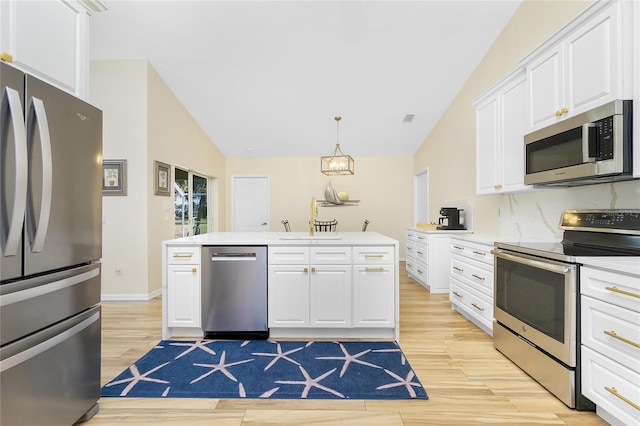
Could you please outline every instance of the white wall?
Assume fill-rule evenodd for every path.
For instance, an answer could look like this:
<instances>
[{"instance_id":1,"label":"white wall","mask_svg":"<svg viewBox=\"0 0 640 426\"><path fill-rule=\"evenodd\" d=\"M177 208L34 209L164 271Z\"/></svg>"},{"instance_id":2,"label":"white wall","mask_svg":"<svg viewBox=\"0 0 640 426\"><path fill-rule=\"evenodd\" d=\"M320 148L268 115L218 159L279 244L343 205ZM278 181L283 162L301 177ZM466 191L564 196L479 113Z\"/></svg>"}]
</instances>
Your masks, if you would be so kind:
<instances>
[{"instance_id":1,"label":"white wall","mask_svg":"<svg viewBox=\"0 0 640 426\"><path fill-rule=\"evenodd\" d=\"M121 61L100 61L91 63L91 103L103 110L103 159L126 159L128 163L128 196L103 196L103 256L102 289L103 299L145 299L158 293L161 288L161 241L173 238L173 197L159 196L153 193L154 159L175 166L217 179L223 189L225 182L225 165L223 156L152 67L145 60ZM218 220L225 221L225 207L224 194L218 194L214 214Z\"/></svg>"},{"instance_id":2,"label":"white wall","mask_svg":"<svg viewBox=\"0 0 640 426\"><path fill-rule=\"evenodd\" d=\"M361 231L364 219L371 221L367 230L378 232L398 240L404 240L404 229L412 224L412 157L371 158L355 157L355 175L330 177L320 173L320 158L271 158L253 159L227 158L227 177L229 182L232 175L253 174L268 175L270 179L270 231L284 231L281 220L287 218L293 231L308 231L310 198L324 199L324 187L331 181L338 192L345 191L354 200L361 200L357 206L341 207L319 207L318 220L338 219L338 231ZM230 229L231 214L229 205L226 229ZM401 256L404 256L404 247L401 245ZM230 201L230 188L226 189Z\"/></svg>"}]
</instances>

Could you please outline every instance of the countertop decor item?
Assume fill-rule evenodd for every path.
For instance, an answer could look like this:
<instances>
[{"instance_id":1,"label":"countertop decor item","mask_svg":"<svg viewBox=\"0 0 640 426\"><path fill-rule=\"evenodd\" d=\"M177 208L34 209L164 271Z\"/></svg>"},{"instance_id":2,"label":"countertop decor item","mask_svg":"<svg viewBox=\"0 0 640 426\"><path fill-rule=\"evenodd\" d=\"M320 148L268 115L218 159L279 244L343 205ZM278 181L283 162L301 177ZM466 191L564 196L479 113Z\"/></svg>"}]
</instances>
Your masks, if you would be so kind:
<instances>
[{"instance_id":1,"label":"countertop decor item","mask_svg":"<svg viewBox=\"0 0 640 426\"><path fill-rule=\"evenodd\" d=\"M340 147L339 138L339 123L342 118L336 115L335 119L337 127L337 141L335 149L330 155L321 157L321 172L326 175L332 176L341 175L354 175L354 166L355 164L353 158L349 155L343 154Z\"/></svg>"},{"instance_id":2,"label":"countertop decor item","mask_svg":"<svg viewBox=\"0 0 640 426\"><path fill-rule=\"evenodd\" d=\"M393 341L319 341L203 340L193 341L163 340L141 358L102 388L102 397L228 398L293 399L350 399L355 400L428 399L426 391L397 343Z\"/></svg>"}]
</instances>

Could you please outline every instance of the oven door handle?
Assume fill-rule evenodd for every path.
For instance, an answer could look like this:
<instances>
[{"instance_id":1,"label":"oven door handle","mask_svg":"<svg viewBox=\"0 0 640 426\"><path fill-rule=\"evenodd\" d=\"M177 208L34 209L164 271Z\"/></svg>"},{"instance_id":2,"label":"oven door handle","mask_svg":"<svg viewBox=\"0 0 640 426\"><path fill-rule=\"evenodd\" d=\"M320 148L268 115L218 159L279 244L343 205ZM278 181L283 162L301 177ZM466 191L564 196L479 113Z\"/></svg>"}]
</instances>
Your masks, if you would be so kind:
<instances>
[{"instance_id":1,"label":"oven door handle","mask_svg":"<svg viewBox=\"0 0 640 426\"><path fill-rule=\"evenodd\" d=\"M491 253L497 258L502 258L506 260L534 267L557 273L566 274L576 273L576 265L564 263L520 253L513 254L515 253L495 248Z\"/></svg>"}]
</instances>

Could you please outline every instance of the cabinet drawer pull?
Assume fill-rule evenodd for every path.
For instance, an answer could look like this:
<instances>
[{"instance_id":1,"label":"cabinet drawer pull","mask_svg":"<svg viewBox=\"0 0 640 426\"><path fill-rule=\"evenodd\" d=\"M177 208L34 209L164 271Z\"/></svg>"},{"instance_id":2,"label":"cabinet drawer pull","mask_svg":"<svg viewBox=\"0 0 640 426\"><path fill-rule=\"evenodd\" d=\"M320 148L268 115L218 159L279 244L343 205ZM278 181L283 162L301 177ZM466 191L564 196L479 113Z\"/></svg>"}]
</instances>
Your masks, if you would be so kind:
<instances>
[{"instance_id":1,"label":"cabinet drawer pull","mask_svg":"<svg viewBox=\"0 0 640 426\"><path fill-rule=\"evenodd\" d=\"M364 257L367 258L382 258L385 256L382 254L365 254Z\"/></svg>"},{"instance_id":2,"label":"cabinet drawer pull","mask_svg":"<svg viewBox=\"0 0 640 426\"><path fill-rule=\"evenodd\" d=\"M484 308L479 306L474 303L472 303L472 306L478 310L484 312Z\"/></svg>"},{"instance_id":3,"label":"cabinet drawer pull","mask_svg":"<svg viewBox=\"0 0 640 426\"><path fill-rule=\"evenodd\" d=\"M464 273L464 269L457 266L454 266L453 269L457 271L462 273L463 271Z\"/></svg>"},{"instance_id":4,"label":"cabinet drawer pull","mask_svg":"<svg viewBox=\"0 0 640 426\"><path fill-rule=\"evenodd\" d=\"M604 389L631 406L636 409L640 411L640 405L637 404L633 402L627 398L618 393L617 389L614 387L609 387L605 386Z\"/></svg>"},{"instance_id":5,"label":"cabinet drawer pull","mask_svg":"<svg viewBox=\"0 0 640 426\"><path fill-rule=\"evenodd\" d=\"M407 267L411 268L412 266L413 268L413 264L411 263L406 263Z\"/></svg>"},{"instance_id":6,"label":"cabinet drawer pull","mask_svg":"<svg viewBox=\"0 0 640 426\"><path fill-rule=\"evenodd\" d=\"M424 274L424 271L418 268L417 271L419 274Z\"/></svg>"},{"instance_id":7,"label":"cabinet drawer pull","mask_svg":"<svg viewBox=\"0 0 640 426\"><path fill-rule=\"evenodd\" d=\"M382 267L370 268L372 267L365 267L365 271L368 272L383 272L385 269Z\"/></svg>"},{"instance_id":8,"label":"cabinet drawer pull","mask_svg":"<svg viewBox=\"0 0 640 426\"><path fill-rule=\"evenodd\" d=\"M487 254L484 252L473 250L473 253L480 256L484 256Z\"/></svg>"},{"instance_id":9,"label":"cabinet drawer pull","mask_svg":"<svg viewBox=\"0 0 640 426\"><path fill-rule=\"evenodd\" d=\"M195 268L192 268L192 273L196 273L197 272L197 268L193 267Z\"/></svg>"},{"instance_id":10,"label":"cabinet drawer pull","mask_svg":"<svg viewBox=\"0 0 640 426\"><path fill-rule=\"evenodd\" d=\"M618 334L614 331L606 331L605 329L604 334L605 334L616 339L628 344L637 348L640 348L640 343L633 342L632 340L616 335Z\"/></svg>"},{"instance_id":11,"label":"cabinet drawer pull","mask_svg":"<svg viewBox=\"0 0 640 426\"><path fill-rule=\"evenodd\" d=\"M485 279L485 277L480 276L476 274L472 274L473 277L479 280L484 281Z\"/></svg>"},{"instance_id":12,"label":"cabinet drawer pull","mask_svg":"<svg viewBox=\"0 0 640 426\"><path fill-rule=\"evenodd\" d=\"M630 292L623 290L618 289L616 286L612 286L614 287L605 287L605 289L613 292L633 297L640 298L640 294Z\"/></svg>"},{"instance_id":13,"label":"cabinet drawer pull","mask_svg":"<svg viewBox=\"0 0 640 426\"><path fill-rule=\"evenodd\" d=\"M419 250L416 252L420 255L423 255L425 253L423 251Z\"/></svg>"},{"instance_id":14,"label":"cabinet drawer pull","mask_svg":"<svg viewBox=\"0 0 640 426\"><path fill-rule=\"evenodd\" d=\"M500 184L495 184L494 187L494 189L502 189L502 185Z\"/></svg>"},{"instance_id":15,"label":"cabinet drawer pull","mask_svg":"<svg viewBox=\"0 0 640 426\"><path fill-rule=\"evenodd\" d=\"M193 256L193 254L191 253L187 254L175 254L174 253L173 258L192 258Z\"/></svg>"},{"instance_id":16,"label":"cabinet drawer pull","mask_svg":"<svg viewBox=\"0 0 640 426\"><path fill-rule=\"evenodd\" d=\"M465 248L457 245L453 245L453 247L454 249L464 251Z\"/></svg>"},{"instance_id":17,"label":"cabinet drawer pull","mask_svg":"<svg viewBox=\"0 0 640 426\"><path fill-rule=\"evenodd\" d=\"M304 273L307 273L308 272L308 268L306 266L303 270Z\"/></svg>"},{"instance_id":18,"label":"cabinet drawer pull","mask_svg":"<svg viewBox=\"0 0 640 426\"><path fill-rule=\"evenodd\" d=\"M455 291L453 291L452 294L453 294L459 298L462 299L463 297L464 296L460 294Z\"/></svg>"},{"instance_id":19,"label":"cabinet drawer pull","mask_svg":"<svg viewBox=\"0 0 640 426\"><path fill-rule=\"evenodd\" d=\"M314 267L312 267L311 270L312 273L315 273L316 272L316 268Z\"/></svg>"},{"instance_id":20,"label":"cabinet drawer pull","mask_svg":"<svg viewBox=\"0 0 640 426\"><path fill-rule=\"evenodd\" d=\"M424 236L418 236L417 239L422 240L426 239L425 238Z\"/></svg>"}]
</instances>

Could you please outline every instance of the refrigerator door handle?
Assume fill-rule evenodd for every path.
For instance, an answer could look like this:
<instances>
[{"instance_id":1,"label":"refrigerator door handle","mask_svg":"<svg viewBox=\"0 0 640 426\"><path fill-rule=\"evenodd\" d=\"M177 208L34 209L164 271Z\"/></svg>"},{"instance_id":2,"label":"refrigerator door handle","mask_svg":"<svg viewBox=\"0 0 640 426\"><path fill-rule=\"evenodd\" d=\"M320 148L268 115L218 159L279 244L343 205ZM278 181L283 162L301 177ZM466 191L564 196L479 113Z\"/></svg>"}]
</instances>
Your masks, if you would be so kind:
<instances>
[{"instance_id":1,"label":"refrigerator door handle","mask_svg":"<svg viewBox=\"0 0 640 426\"><path fill-rule=\"evenodd\" d=\"M41 200L41 206L39 214L34 212L37 216L37 221L34 226L33 233L29 232L32 252L37 253L43 250L49 222L52 198L52 163L51 142L48 121L45 107L43 101L32 96L33 116L37 125L40 136L41 151L42 159L42 180L41 185L42 189Z\"/></svg>"},{"instance_id":2,"label":"refrigerator door handle","mask_svg":"<svg viewBox=\"0 0 640 426\"><path fill-rule=\"evenodd\" d=\"M21 241L23 220L26 208L26 197L28 177L28 164L27 141L24 117L22 110L21 96L16 90L6 87L5 91L8 105L10 111L14 137L15 169L15 178L13 191L15 199L13 201L13 207L10 218L8 218L8 230L6 240L3 249L4 256L12 256L16 255Z\"/></svg>"}]
</instances>

